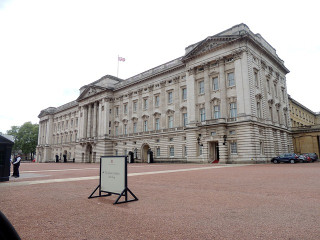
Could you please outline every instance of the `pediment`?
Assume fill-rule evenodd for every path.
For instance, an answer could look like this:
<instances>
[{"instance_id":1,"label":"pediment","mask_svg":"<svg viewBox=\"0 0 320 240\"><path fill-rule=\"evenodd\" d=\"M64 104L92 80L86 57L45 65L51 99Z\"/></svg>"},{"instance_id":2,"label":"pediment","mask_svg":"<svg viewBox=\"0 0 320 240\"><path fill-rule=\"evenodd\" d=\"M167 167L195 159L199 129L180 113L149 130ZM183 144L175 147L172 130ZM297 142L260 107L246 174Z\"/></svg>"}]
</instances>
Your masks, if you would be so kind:
<instances>
[{"instance_id":1,"label":"pediment","mask_svg":"<svg viewBox=\"0 0 320 240\"><path fill-rule=\"evenodd\" d=\"M76 101L80 101L87 98L91 97L101 92L106 90L106 88L98 86L94 86L90 85L92 86L88 86L80 95L77 99Z\"/></svg>"},{"instance_id":2,"label":"pediment","mask_svg":"<svg viewBox=\"0 0 320 240\"><path fill-rule=\"evenodd\" d=\"M219 46L223 45L240 37L241 36L236 36L230 35L232 36L215 36L209 37L200 42L197 46L183 57L183 60L185 60L211 51L215 49L221 47Z\"/></svg>"}]
</instances>

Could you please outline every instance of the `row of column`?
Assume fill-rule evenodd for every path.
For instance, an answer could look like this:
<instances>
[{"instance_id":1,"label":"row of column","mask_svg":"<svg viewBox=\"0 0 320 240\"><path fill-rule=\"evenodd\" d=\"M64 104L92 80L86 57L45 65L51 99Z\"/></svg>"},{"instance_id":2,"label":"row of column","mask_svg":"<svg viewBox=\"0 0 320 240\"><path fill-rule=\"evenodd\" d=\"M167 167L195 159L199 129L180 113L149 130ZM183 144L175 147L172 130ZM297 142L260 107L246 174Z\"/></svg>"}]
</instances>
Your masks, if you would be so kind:
<instances>
[{"instance_id":1,"label":"row of column","mask_svg":"<svg viewBox=\"0 0 320 240\"><path fill-rule=\"evenodd\" d=\"M41 145L46 144L51 144L52 142L52 137L53 120L52 116L49 116L49 119L45 120L40 122L39 126L38 143L39 144Z\"/></svg>"},{"instance_id":2,"label":"row of column","mask_svg":"<svg viewBox=\"0 0 320 240\"><path fill-rule=\"evenodd\" d=\"M96 138L104 136L109 134L109 128L110 114L108 114L110 108L110 104L108 100L105 99L98 101L84 105L80 107L80 112L79 135L79 139L90 138Z\"/></svg>"}]
</instances>

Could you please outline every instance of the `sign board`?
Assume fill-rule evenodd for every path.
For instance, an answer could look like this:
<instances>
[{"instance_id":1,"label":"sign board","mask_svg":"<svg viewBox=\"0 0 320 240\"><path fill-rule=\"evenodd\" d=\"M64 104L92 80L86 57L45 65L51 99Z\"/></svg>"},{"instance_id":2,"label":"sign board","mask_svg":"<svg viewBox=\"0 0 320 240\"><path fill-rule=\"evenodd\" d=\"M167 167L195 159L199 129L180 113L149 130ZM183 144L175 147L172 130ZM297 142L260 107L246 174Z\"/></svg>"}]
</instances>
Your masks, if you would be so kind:
<instances>
[{"instance_id":1,"label":"sign board","mask_svg":"<svg viewBox=\"0 0 320 240\"><path fill-rule=\"evenodd\" d=\"M113 156L111 157L101 157L100 162L100 183L101 191L120 194L126 187L126 157L120 156Z\"/></svg>"},{"instance_id":2,"label":"sign board","mask_svg":"<svg viewBox=\"0 0 320 240\"><path fill-rule=\"evenodd\" d=\"M99 184L96 188L91 194L88 198L103 197L113 195L111 194L119 195L117 199L114 204L124 203L133 201L137 201L138 199L131 191L127 186L127 156L102 156L100 159L100 180ZM94 197L94 195L97 190L99 190L99 195ZM119 201L121 197L124 197L125 201ZM134 199L129 199L129 193L133 198Z\"/></svg>"}]
</instances>

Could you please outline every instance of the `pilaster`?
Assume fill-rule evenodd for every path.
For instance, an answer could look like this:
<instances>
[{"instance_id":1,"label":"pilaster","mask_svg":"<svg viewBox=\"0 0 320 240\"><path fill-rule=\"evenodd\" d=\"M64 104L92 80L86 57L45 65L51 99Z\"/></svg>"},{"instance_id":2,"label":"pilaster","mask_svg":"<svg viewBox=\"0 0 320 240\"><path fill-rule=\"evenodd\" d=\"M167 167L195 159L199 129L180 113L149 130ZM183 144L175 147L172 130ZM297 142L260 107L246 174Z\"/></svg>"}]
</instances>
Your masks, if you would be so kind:
<instances>
[{"instance_id":1,"label":"pilaster","mask_svg":"<svg viewBox=\"0 0 320 240\"><path fill-rule=\"evenodd\" d=\"M192 68L187 71L186 83L187 85L187 93L188 99L187 97L188 115L189 124L187 125L193 126L191 125L195 126L196 122L196 97L195 99L196 93L195 72L196 68Z\"/></svg>"}]
</instances>

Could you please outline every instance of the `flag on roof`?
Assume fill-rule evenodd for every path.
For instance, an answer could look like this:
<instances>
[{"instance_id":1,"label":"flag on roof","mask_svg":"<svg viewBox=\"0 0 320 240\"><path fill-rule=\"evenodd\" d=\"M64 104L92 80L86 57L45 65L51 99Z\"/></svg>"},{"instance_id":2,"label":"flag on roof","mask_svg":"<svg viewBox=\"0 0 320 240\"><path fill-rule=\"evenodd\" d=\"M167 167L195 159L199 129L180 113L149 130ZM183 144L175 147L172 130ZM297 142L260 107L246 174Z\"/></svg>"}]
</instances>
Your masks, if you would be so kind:
<instances>
[{"instance_id":1,"label":"flag on roof","mask_svg":"<svg viewBox=\"0 0 320 240\"><path fill-rule=\"evenodd\" d=\"M119 57L118 56L118 61L123 61L124 63L125 59L126 58Z\"/></svg>"}]
</instances>

